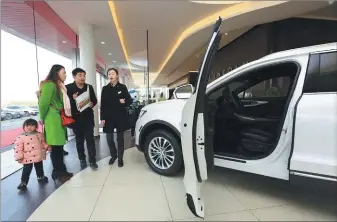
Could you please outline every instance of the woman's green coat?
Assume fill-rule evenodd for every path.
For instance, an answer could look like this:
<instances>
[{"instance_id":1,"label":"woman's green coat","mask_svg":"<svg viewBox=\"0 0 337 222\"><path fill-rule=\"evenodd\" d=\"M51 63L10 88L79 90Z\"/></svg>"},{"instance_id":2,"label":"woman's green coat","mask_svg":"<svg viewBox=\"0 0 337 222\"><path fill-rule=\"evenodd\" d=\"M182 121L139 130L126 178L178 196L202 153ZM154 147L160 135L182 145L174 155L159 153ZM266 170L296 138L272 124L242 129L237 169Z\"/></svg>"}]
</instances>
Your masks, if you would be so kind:
<instances>
[{"instance_id":1,"label":"woman's green coat","mask_svg":"<svg viewBox=\"0 0 337 222\"><path fill-rule=\"evenodd\" d=\"M41 91L41 95L39 101L39 109L40 119L44 122L45 130L46 141L48 145L62 145L66 144L66 128L62 126L62 122L61 117L59 111L63 106L63 98L61 91L59 96L58 94L55 82L45 82L42 86ZM59 110L57 110L50 106L56 107Z\"/></svg>"}]
</instances>

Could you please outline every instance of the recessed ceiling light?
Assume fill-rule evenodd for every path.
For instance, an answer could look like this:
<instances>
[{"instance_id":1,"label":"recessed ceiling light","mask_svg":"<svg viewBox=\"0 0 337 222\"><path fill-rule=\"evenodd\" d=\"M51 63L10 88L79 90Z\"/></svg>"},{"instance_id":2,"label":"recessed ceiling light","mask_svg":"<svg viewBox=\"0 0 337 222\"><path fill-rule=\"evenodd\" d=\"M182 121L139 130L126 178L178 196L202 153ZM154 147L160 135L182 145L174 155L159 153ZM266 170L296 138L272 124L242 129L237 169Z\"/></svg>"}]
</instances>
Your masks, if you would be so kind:
<instances>
[{"instance_id":1,"label":"recessed ceiling light","mask_svg":"<svg viewBox=\"0 0 337 222\"><path fill-rule=\"evenodd\" d=\"M112 53L109 53L107 54L112 55Z\"/></svg>"},{"instance_id":2,"label":"recessed ceiling light","mask_svg":"<svg viewBox=\"0 0 337 222\"><path fill-rule=\"evenodd\" d=\"M63 40L62 43L67 43L67 41Z\"/></svg>"},{"instance_id":3,"label":"recessed ceiling light","mask_svg":"<svg viewBox=\"0 0 337 222\"><path fill-rule=\"evenodd\" d=\"M101 44L105 44L104 40L103 42L102 40Z\"/></svg>"},{"instance_id":4,"label":"recessed ceiling light","mask_svg":"<svg viewBox=\"0 0 337 222\"><path fill-rule=\"evenodd\" d=\"M225 33L225 35L228 35L228 33Z\"/></svg>"}]
</instances>

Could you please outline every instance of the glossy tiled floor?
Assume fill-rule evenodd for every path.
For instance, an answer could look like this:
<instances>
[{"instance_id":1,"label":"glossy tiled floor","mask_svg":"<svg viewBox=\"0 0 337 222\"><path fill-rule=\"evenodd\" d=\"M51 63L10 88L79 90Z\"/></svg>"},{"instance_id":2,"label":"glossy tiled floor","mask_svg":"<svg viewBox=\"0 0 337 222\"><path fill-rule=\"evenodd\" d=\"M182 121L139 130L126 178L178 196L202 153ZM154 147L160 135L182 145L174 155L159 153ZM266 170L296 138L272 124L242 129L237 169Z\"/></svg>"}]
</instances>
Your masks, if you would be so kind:
<instances>
[{"instance_id":1,"label":"glossy tiled floor","mask_svg":"<svg viewBox=\"0 0 337 222\"><path fill-rule=\"evenodd\" d=\"M193 221L198 220L189 211L185 203L185 193L181 175L173 178L162 177L154 173L148 168L143 155L135 149L125 150L125 167L119 168L115 165L111 167L108 163L109 157L99 161L99 171L94 171L87 169L79 173L52 194L31 216L28 220L51 221L97 221L134 220L169 221L174 220L185 221ZM204 189L206 220L211 221L280 221L284 220L293 221L337 221L337 198L332 196L323 196L318 193L314 194L297 188L290 187L286 182L258 176L220 169L215 169Z\"/></svg>"},{"instance_id":2,"label":"glossy tiled floor","mask_svg":"<svg viewBox=\"0 0 337 222\"><path fill-rule=\"evenodd\" d=\"M22 168L22 165L15 161L14 156L14 150L12 149L5 152L0 153L1 157L1 179L3 179Z\"/></svg>"}]
</instances>

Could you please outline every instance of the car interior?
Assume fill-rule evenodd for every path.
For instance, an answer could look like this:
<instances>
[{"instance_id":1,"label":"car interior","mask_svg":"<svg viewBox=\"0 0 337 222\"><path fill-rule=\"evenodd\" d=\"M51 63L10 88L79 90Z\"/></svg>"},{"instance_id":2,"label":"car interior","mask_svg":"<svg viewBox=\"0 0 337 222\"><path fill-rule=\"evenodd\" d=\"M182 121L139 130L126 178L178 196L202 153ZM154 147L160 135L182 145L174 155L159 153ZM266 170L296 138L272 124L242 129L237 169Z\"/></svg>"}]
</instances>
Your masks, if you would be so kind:
<instances>
[{"instance_id":1,"label":"car interior","mask_svg":"<svg viewBox=\"0 0 337 222\"><path fill-rule=\"evenodd\" d=\"M281 134L284 121L290 100L294 91L299 71L299 66L294 63L283 63L257 69L248 72L208 93L207 119L208 131L208 141L212 143L214 154L222 156L236 157L243 159L258 159L263 158L271 154L276 147Z\"/></svg>"}]
</instances>

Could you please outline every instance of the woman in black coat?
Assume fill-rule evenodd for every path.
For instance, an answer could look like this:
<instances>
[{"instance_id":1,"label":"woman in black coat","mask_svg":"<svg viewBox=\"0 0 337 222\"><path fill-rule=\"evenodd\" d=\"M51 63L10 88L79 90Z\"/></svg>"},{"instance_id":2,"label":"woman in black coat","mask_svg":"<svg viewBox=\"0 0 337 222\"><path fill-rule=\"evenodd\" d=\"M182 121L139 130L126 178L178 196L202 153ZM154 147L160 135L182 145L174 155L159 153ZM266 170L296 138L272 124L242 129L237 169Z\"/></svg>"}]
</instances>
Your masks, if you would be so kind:
<instances>
[{"instance_id":1,"label":"woman in black coat","mask_svg":"<svg viewBox=\"0 0 337 222\"><path fill-rule=\"evenodd\" d=\"M132 99L130 95L126 86L118 82L118 69L110 68L107 73L110 81L109 84L103 87L101 97L101 120L103 127L103 132L106 133L107 141L110 150L111 158L109 162L110 166L114 163L117 158L117 151L116 146L114 142L114 129L117 129L118 156L118 166L121 167L123 166L124 143L124 132L129 128L129 124L128 115L126 108L128 106L132 103Z\"/></svg>"}]
</instances>

